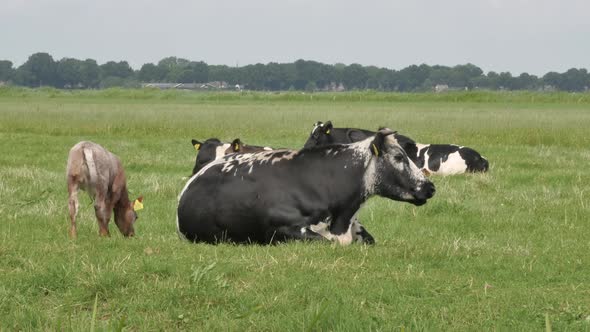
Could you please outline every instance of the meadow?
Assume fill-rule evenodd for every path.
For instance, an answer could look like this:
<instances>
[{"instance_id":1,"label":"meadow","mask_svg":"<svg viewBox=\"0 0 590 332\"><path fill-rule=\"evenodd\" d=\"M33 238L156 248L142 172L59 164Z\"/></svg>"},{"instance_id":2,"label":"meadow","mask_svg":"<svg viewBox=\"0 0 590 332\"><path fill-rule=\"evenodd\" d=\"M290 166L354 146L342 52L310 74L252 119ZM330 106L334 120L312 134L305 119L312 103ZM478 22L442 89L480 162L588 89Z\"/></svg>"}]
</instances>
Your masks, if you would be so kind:
<instances>
[{"instance_id":1,"label":"meadow","mask_svg":"<svg viewBox=\"0 0 590 332\"><path fill-rule=\"evenodd\" d=\"M338 94L193 93L126 90L77 92L0 88L0 330L67 330L312 331L529 330L590 331L590 134L590 94L485 93L413 94L354 93ZM294 242L272 246L191 244L178 239L175 222L176 199L194 165L195 152L189 140L216 137L228 142L238 137L247 144L300 148L316 121L332 120L335 126L374 129L385 125L424 143L457 143L475 148L491 161L489 173L431 178L438 190L434 198L421 207L374 197L361 208L360 219L377 241L373 246L355 244L345 247L330 243ZM124 239L111 221L111 238L99 238L91 200L82 193L77 240L69 239L65 169L68 150L80 140L93 140L119 155L125 165L131 196L144 195L144 206L136 225L136 238Z\"/></svg>"}]
</instances>

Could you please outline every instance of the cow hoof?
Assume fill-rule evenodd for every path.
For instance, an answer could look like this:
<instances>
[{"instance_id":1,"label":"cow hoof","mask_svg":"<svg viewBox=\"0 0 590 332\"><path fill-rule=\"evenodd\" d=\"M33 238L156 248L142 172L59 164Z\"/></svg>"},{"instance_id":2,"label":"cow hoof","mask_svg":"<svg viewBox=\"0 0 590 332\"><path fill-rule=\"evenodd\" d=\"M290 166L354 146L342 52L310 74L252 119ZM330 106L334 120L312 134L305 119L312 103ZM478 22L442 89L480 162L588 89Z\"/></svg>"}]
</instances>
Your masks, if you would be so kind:
<instances>
[{"instance_id":1,"label":"cow hoof","mask_svg":"<svg viewBox=\"0 0 590 332\"><path fill-rule=\"evenodd\" d=\"M375 243L375 239L371 236L367 236L369 237L365 237L361 238L361 243L370 245L374 245Z\"/></svg>"}]
</instances>

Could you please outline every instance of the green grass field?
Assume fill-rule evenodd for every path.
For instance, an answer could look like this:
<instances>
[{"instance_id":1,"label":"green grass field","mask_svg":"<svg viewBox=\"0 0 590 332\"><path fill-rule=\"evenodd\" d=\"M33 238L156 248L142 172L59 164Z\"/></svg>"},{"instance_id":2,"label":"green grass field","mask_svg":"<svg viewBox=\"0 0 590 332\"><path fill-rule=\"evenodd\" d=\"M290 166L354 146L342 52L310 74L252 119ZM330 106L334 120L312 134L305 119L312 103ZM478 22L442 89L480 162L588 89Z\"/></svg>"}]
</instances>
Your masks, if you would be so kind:
<instances>
[{"instance_id":1,"label":"green grass field","mask_svg":"<svg viewBox=\"0 0 590 332\"><path fill-rule=\"evenodd\" d=\"M304 331L527 330L590 331L590 134L590 102L587 94L550 96L530 94L520 96L497 94L438 98L431 95L319 95L288 98L261 94L197 95L137 91L72 93L2 90L0 100L0 330L77 330ZM193 167L195 154L189 139L216 137L227 141L238 137L248 144L301 148L315 121L331 119L336 127L350 126L371 129L386 125L424 143L458 143L475 148L490 160L490 173L431 178L438 188L435 197L421 207L374 197L361 208L360 219L377 240L374 246L295 242L273 246L206 245L183 242L176 236L175 213L177 197ZM111 221L111 238L100 238L90 199L82 194L77 240L69 240L65 168L68 150L80 140L93 140L120 156L125 166L132 197L143 193L145 206L136 225L136 238L124 239Z\"/></svg>"}]
</instances>

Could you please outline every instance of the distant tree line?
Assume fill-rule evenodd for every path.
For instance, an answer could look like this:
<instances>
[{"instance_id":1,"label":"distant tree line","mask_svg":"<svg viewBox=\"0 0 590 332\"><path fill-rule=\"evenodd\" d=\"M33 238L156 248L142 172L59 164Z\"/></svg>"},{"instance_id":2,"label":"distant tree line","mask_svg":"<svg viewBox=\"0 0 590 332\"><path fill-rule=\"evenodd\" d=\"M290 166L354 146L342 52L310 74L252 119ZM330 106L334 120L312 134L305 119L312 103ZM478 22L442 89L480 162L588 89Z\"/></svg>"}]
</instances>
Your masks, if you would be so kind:
<instances>
[{"instance_id":1,"label":"distant tree line","mask_svg":"<svg viewBox=\"0 0 590 332\"><path fill-rule=\"evenodd\" d=\"M275 63L247 65L240 67L232 67L224 65L209 65L201 61L197 62L175 57L168 57L161 60L156 64L150 63L144 64L139 70L135 70L125 61L110 61L100 65L93 59L80 60L72 58L63 58L57 61L47 53L35 53L21 66L14 68L12 61L0 60L0 82L27 87L49 86L59 88L93 89L115 87L137 87L144 83L204 83L218 81L227 82L230 86L239 85L251 90L304 90L308 91L325 90L360 90L369 89L383 91L398 91L402 92L431 91L437 86L442 89L536 90L587 91L590 86L590 75L586 69L572 68L563 73L549 72L541 77L525 73L515 76L508 72L498 73L491 71L486 74L478 67L472 64L459 65L452 67L436 65L412 65L399 70L354 64L347 65L341 64L330 65L314 61L298 60L293 63Z\"/></svg>"}]
</instances>

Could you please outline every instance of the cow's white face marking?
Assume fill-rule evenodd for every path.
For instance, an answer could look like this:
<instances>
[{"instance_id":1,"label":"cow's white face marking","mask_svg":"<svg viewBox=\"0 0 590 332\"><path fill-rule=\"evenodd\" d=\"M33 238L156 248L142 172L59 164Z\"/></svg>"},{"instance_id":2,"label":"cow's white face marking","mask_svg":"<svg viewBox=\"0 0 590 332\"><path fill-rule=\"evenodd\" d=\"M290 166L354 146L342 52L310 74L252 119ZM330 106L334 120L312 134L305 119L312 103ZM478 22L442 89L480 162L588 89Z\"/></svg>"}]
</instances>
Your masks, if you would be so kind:
<instances>
[{"instance_id":1,"label":"cow's white face marking","mask_svg":"<svg viewBox=\"0 0 590 332\"><path fill-rule=\"evenodd\" d=\"M395 156L400 153L404 153L402 148L398 146L393 146L394 152L392 153L388 153L386 156L395 169L400 172L405 172L405 163L395 160ZM412 160L408 158L408 162L410 169L410 176L412 179L412 181L418 182L422 182L426 180L426 178L422 171L416 166ZM420 188L417 189L420 190ZM390 145L391 146L394 144Z\"/></svg>"},{"instance_id":2,"label":"cow's white face marking","mask_svg":"<svg viewBox=\"0 0 590 332\"><path fill-rule=\"evenodd\" d=\"M215 158L215 159L219 159L221 158L225 155L225 151L232 145L228 143L225 143L220 146L216 147Z\"/></svg>"},{"instance_id":3,"label":"cow's white face marking","mask_svg":"<svg viewBox=\"0 0 590 332\"><path fill-rule=\"evenodd\" d=\"M316 122L314 125L313 129L311 131L310 135L313 135L318 129L323 127L325 125L321 122Z\"/></svg>"},{"instance_id":4,"label":"cow's white face marking","mask_svg":"<svg viewBox=\"0 0 590 332\"><path fill-rule=\"evenodd\" d=\"M382 174L383 170L378 170L377 165L379 158L383 158L396 172L409 176L411 182L417 185L414 191L420 191L422 185L428 181L422 172L407 156L399 144L396 138L392 135L387 135L385 139L386 150L378 157L373 156L370 151L370 146L374 138L370 137L360 142L358 156L362 152L367 164L365 173L363 179L365 190L365 196L369 196L375 194L377 186L383 181L383 177L387 174ZM406 200L414 198L410 193L403 194L400 198ZM405 159L407 159L410 170L406 169ZM404 155L403 160L395 160L400 155Z\"/></svg>"}]
</instances>

